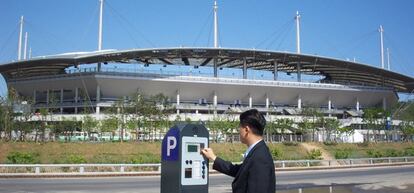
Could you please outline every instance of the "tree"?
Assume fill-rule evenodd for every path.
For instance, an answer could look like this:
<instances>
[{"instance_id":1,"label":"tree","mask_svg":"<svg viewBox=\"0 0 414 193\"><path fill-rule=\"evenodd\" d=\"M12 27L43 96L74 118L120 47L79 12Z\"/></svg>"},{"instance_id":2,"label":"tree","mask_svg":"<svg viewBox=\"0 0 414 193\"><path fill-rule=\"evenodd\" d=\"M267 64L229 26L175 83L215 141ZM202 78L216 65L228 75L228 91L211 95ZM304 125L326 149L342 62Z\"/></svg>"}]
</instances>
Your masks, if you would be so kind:
<instances>
[{"instance_id":1,"label":"tree","mask_svg":"<svg viewBox=\"0 0 414 193\"><path fill-rule=\"evenodd\" d=\"M363 121L366 125L367 131L367 140L369 143L371 138L370 135L370 130L373 130L373 132L381 128L380 126L382 122L386 119L383 117L387 115L386 114L384 110L380 108L369 108L364 110L364 113L362 117ZM376 138L374 134L374 141L376 141Z\"/></svg>"},{"instance_id":2,"label":"tree","mask_svg":"<svg viewBox=\"0 0 414 193\"><path fill-rule=\"evenodd\" d=\"M306 107L308 108L303 108L301 112L304 116L304 119L309 119L307 118L311 117L311 125L313 125L312 130L312 142L316 141L315 140L315 134L316 128L315 128L317 120L323 118L323 114L319 109L312 107Z\"/></svg>"},{"instance_id":3,"label":"tree","mask_svg":"<svg viewBox=\"0 0 414 193\"><path fill-rule=\"evenodd\" d=\"M111 132L112 134L111 136L113 136L113 133L118 127L118 123L119 121L117 116L116 115L112 115L102 121L101 132Z\"/></svg>"},{"instance_id":4,"label":"tree","mask_svg":"<svg viewBox=\"0 0 414 193\"><path fill-rule=\"evenodd\" d=\"M275 122L275 126L274 124L275 128L276 128L280 131L281 135L281 141L283 142L285 140L283 136L284 133L285 135L285 131L286 129L291 130L293 126L293 120L287 118L283 118L281 119L277 119Z\"/></svg>"},{"instance_id":5,"label":"tree","mask_svg":"<svg viewBox=\"0 0 414 193\"><path fill-rule=\"evenodd\" d=\"M303 135L304 133L308 133L310 131L314 129L315 125L316 124L312 123L309 119L304 118L298 125L299 131L301 135L301 140L303 139Z\"/></svg>"},{"instance_id":6,"label":"tree","mask_svg":"<svg viewBox=\"0 0 414 193\"><path fill-rule=\"evenodd\" d=\"M82 129L83 131L88 133L88 136L90 140L91 134L90 136L91 132L96 131L97 127L99 122L96 119L89 115L87 115L83 117L82 125ZM87 135L84 135L84 141L86 136Z\"/></svg>"},{"instance_id":7,"label":"tree","mask_svg":"<svg viewBox=\"0 0 414 193\"><path fill-rule=\"evenodd\" d=\"M402 134L403 132L404 140L407 141L413 141L414 131L414 125L413 127L412 123L405 121L404 121L399 124L399 125L401 129Z\"/></svg>"},{"instance_id":8,"label":"tree","mask_svg":"<svg viewBox=\"0 0 414 193\"><path fill-rule=\"evenodd\" d=\"M332 133L336 133L340 125L338 124L340 124L338 120L336 119L329 118L331 119L326 119L326 121L324 129L325 130L327 131L327 141L332 141L331 137ZM336 139L335 140L336 142Z\"/></svg>"}]
</instances>

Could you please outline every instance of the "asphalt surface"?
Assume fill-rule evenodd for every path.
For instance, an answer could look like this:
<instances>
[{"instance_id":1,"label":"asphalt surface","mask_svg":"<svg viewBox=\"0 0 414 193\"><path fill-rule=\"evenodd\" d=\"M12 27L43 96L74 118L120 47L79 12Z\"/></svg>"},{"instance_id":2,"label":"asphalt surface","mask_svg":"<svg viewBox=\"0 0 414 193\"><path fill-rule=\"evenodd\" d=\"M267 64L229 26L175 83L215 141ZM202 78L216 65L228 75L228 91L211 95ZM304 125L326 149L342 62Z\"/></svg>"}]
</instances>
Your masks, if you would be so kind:
<instances>
[{"instance_id":1,"label":"asphalt surface","mask_svg":"<svg viewBox=\"0 0 414 193\"><path fill-rule=\"evenodd\" d=\"M336 193L359 192L414 192L414 166L395 166L391 167L367 168L324 170L277 172L276 173L276 188L278 193L317 192L332 192ZM63 193L84 193L88 192L111 193L160 193L160 176L142 176L140 177L112 177L88 178L0 178L0 193ZM220 174L210 175L209 193L226 193L231 192L231 184L232 178Z\"/></svg>"}]
</instances>

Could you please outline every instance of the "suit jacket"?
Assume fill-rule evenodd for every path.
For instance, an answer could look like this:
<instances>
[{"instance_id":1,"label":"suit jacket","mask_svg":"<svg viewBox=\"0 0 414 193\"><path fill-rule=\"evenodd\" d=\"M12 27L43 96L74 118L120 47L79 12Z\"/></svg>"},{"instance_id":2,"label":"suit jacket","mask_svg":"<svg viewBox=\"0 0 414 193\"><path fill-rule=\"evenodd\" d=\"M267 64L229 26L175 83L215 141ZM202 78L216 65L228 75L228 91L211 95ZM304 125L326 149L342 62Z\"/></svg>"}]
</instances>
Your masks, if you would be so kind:
<instances>
[{"instance_id":1,"label":"suit jacket","mask_svg":"<svg viewBox=\"0 0 414 193\"><path fill-rule=\"evenodd\" d=\"M275 174L274 163L268 148L263 140L254 146L242 163L243 164L233 164L218 157L216 159L213 165L213 169L230 176L234 177L232 184L232 189L233 193L275 193L275 185L276 181Z\"/></svg>"}]
</instances>

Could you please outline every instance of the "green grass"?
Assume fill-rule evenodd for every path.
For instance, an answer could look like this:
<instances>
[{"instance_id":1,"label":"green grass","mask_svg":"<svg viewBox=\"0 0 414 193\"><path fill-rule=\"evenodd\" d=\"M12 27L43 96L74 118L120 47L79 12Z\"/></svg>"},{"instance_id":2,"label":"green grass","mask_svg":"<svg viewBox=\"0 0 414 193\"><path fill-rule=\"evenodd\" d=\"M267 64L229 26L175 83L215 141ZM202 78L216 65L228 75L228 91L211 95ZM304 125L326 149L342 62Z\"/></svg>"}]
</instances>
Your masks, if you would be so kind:
<instances>
[{"instance_id":1,"label":"green grass","mask_svg":"<svg viewBox=\"0 0 414 193\"><path fill-rule=\"evenodd\" d=\"M146 142L137 143L135 142L113 143L89 143L85 142L71 143L50 142L48 143L18 142L0 142L0 163L37 163L48 164L71 163L160 163L160 154L161 142L156 142L152 143ZM320 142L317 146L334 155L336 154L341 157L356 158L383 156L414 156L414 143L374 143L361 145L359 144L345 144L325 145ZM288 160L309 159L309 153L299 145L285 144L268 144L270 150L275 160ZM246 149L246 145L239 143L229 144L231 143L221 143L219 144L213 143L209 145L212 147L216 154L226 160L237 162L241 161L242 155ZM343 154L344 149L349 153Z\"/></svg>"},{"instance_id":2,"label":"green grass","mask_svg":"<svg viewBox=\"0 0 414 193\"><path fill-rule=\"evenodd\" d=\"M411 149L414 149L414 143L372 143L366 144L368 143L362 144L343 144L339 143L335 145L328 145L320 144L320 147L324 149L333 155L337 154L339 157L343 156L343 152L346 152L348 158L357 158L378 157L390 157L407 156L411 156Z\"/></svg>"}]
</instances>

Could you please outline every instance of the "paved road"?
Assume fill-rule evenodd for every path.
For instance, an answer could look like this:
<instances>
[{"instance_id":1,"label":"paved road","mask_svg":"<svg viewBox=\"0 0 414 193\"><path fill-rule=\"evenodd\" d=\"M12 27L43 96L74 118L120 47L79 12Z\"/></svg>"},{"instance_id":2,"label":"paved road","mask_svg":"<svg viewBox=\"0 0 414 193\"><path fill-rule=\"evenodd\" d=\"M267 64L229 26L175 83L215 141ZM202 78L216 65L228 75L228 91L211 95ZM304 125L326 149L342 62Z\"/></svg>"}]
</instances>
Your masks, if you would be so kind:
<instances>
[{"instance_id":1,"label":"paved road","mask_svg":"<svg viewBox=\"0 0 414 193\"><path fill-rule=\"evenodd\" d=\"M397 167L387 167L363 169L343 169L323 171L306 171L284 172L276 172L276 184L277 192L285 193L298 192L298 188L322 189L327 190L329 186L333 185L334 192L414 192L414 186L409 184L414 184L414 166L399 166ZM89 192L104 193L108 192L125 193L159 193L160 178L157 176L152 177L113 177L91 178L49 178L41 179L37 178L33 179L18 178L14 179L0 179L0 193L38 193L42 192L47 193L57 192L60 193L84 193ZM214 193L224 193L231 192L231 185L232 178L222 175L210 175L210 183L209 192ZM342 191L334 191L340 189Z\"/></svg>"}]
</instances>

